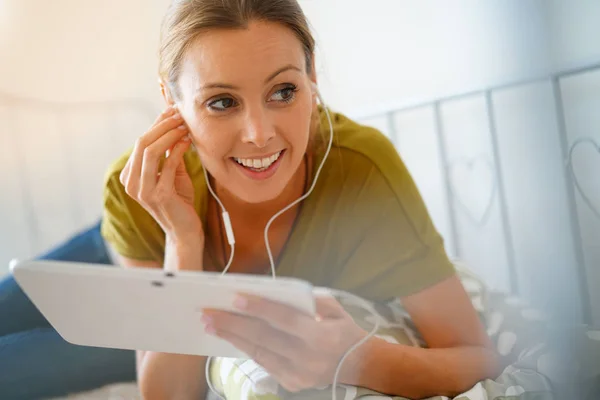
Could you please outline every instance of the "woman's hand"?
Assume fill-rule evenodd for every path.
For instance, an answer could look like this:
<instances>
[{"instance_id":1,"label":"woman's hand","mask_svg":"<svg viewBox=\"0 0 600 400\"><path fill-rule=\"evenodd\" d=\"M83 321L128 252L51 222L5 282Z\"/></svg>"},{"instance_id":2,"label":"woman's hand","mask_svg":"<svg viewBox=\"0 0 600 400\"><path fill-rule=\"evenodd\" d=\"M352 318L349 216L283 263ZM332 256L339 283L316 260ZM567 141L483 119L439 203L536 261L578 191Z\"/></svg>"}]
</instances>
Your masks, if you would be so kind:
<instances>
[{"instance_id":1,"label":"woman's hand","mask_svg":"<svg viewBox=\"0 0 600 400\"><path fill-rule=\"evenodd\" d=\"M355 323L353 319L333 297L317 297L317 319L313 318L291 307L259 297L248 295L239 296L235 305L244 315L217 310L205 310L202 318L208 332L226 340L245 353L265 369L287 390L291 392L328 385L332 383L338 363L350 347L365 337L367 333ZM367 351L367 342L349 356L344 363L340 375L339 383L347 383L356 382L360 373L358 360L361 356L355 353Z\"/></svg>"},{"instance_id":2,"label":"woman's hand","mask_svg":"<svg viewBox=\"0 0 600 400\"><path fill-rule=\"evenodd\" d=\"M194 189L190 178L185 168L183 156L190 145L189 132L181 116L174 107L168 107L157 119L151 128L136 141L133 151L120 176L120 181L124 186L127 194L134 199L148 211L162 228L168 238L186 241L188 237L204 239L201 221L194 208ZM160 164L164 159L164 163L161 170Z\"/></svg>"}]
</instances>

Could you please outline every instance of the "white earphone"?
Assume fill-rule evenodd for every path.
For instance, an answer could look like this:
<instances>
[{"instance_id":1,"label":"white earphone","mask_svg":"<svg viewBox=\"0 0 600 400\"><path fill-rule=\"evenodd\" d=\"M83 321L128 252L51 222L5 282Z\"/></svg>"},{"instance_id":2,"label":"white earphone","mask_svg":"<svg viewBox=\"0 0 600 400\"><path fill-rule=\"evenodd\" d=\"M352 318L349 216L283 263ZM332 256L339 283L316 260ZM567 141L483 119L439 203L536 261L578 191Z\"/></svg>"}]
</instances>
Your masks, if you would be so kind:
<instances>
[{"instance_id":1,"label":"white earphone","mask_svg":"<svg viewBox=\"0 0 600 400\"><path fill-rule=\"evenodd\" d=\"M373 315L375 322L373 329L365 337L348 349L338 363L334 376L332 387L332 399L336 400L336 390L338 378L343 363L350 354L377 333L380 323L381 317L371 304L354 294L329 288L315 288L315 293L321 293L336 294L340 297L345 297L343 302L347 304L362 307ZM328 120L330 134L328 145L323 158L316 172L315 177L309 189L306 193L272 216L265 227L264 234L265 243L270 263L272 278L276 280L275 265L268 238L268 230L275 219L301 201L305 199L312 193L325 162L327 159L331 149L333 141L333 125L331 117L323 99L318 90L316 84L312 81L311 86L312 92L317 96L324 110ZM205 178L209 191L221 208L227 239L231 247L231 252L230 257L222 273L225 274L231 266L233 260L235 247L235 238L229 215L221 201L211 187L206 170L204 169ZM212 357L209 357L206 362L205 373L207 383L212 392L222 398L213 386L210 379L210 361Z\"/></svg>"},{"instance_id":2,"label":"white earphone","mask_svg":"<svg viewBox=\"0 0 600 400\"><path fill-rule=\"evenodd\" d=\"M275 219L301 201L308 197L313 190L320 174L322 168L328 157L333 141L333 126L330 114L321 96L315 83L311 81L311 90L318 98L325 111L329 124L330 134L328 146L322 161L317 171L311 186L307 192L302 196L272 216L265 227L264 236L265 242L270 263L272 277L276 279L274 260L270 247L268 237L268 230ZM231 247L231 252L230 257L223 271L223 275L227 272L231 265L233 260L235 248L235 237L229 215L223 204L214 191L210 184L206 170L204 169L205 178L209 191L220 207L222 211L223 222L225 229L228 242Z\"/></svg>"}]
</instances>

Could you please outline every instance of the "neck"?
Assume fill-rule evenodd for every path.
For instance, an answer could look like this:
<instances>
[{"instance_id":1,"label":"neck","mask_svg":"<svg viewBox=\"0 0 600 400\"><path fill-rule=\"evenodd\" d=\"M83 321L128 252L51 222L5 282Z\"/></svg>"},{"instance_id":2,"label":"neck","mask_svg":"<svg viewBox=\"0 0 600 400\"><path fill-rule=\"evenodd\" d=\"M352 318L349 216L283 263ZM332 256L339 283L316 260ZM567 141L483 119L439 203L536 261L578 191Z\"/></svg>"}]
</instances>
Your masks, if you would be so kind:
<instances>
[{"instance_id":1,"label":"neck","mask_svg":"<svg viewBox=\"0 0 600 400\"><path fill-rule=\"evenodd\" d=\"M249 203L233 195L217 183L213 182L217 196L220 198L231 217L235 221L247 221L253 223L257 223L264 227L274 214L278 212L303 195L306 189L305 184L307 177L306 175L308 158L304 157L296 172L281 194L274 199L265 202L257 203ZM292 208L293 210L297 205Z\"/></svg>"}]
</instances>

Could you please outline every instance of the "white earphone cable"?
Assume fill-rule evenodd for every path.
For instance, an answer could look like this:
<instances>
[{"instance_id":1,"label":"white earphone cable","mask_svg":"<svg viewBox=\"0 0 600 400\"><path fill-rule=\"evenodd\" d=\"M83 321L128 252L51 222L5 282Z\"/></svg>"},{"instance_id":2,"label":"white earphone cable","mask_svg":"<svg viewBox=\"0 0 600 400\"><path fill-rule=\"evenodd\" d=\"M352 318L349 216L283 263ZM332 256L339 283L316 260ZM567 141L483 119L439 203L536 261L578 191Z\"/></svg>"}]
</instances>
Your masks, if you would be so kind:
<instances>
[{"instance_id":1,"label":"white earphone cable","mask_svg":"<svg viewBox=\"0 0 600 400\"><path fill-rule=\"evenodd\" d=\"M343 364L352 352L353 352L375 335L377 332L383 319L380 315L370 303L360 297L348 292L329 288L326 290L344 299L340 301L349 305L360 307L369 312L374 318L374 325L370 332L362 339L349 348L344 354L339 361L335 372L332 384L332 400L337 400L337 394L336 390L338 385L339 376Z\"/></svg>"},{"instance_id":2,"label":"white earphone cable","mask_svg":"<svg viewBox=\"0 0 600 400\"><path fill-rule=\"evenodd\" d=\"M221 201L213 190L210 184L206 170L206 168L203 168L204 174L208 189L211 194L220 206L222 211L223 221L225 228L227 236L231 249L230 257L222 273L225 274L229 269L232 263L234 257L235 245L235 239L231 225L229 215Z\"/></svg>"},{"instance_id":3,"label":"white earphone cable","mask_svg":"<svg viewBox=\"0 0 600 400\"><path fill-rule=\"evenodd\" d=\"M301 201L305 199L312 193L325 162L327 159L331 149L333 141L333 123L329 112L316 86L313 83L313 89L318 97L324 109L329 124L330 134L328 145L323 158L316 172L315 177L309 189L306 193L272 216L265 227L264 234L265 243L270 263L272 279L276 279L275 264L271 250L268 237L268 231L273 221L285 212ZM348 349L338 363L334 376L332 386L332 399L336 400L336 392L337 384L342 365L350 354L376 334L380 324L380 316L374 308L367 302L359 297L349 293L332 289L326 289L332 293L336 293L341 297L351 298L354 301L354 305L361 307L371 313L375 319L375 324L373 329L365 337ZM223 221L231 249L231 253L227 264L221 274L225 274L231 266L234 257L235 241L229 215L221 201L211 187L205 167L204 174L207 185L210 192L222 209ZM213 357L208 357L206 361L205 372L206 381L211 391L224 400L227 400L213 387L210 377L210 364Z\"/></svg>"},{"instance_id":4,"label":"white earphone cable","mask_svg":"<svg viewBox=\"0 0 600 400\"><path fill-rule=\"evenodd\" d=\"M281 210L271 217L266 226L264 232L264 237L267 251L269 258L273 280L276 278L275 265L268 238L268 231L271 225L274 221L277 218L292 207L308 197L312 193L322 169L327 159L331 149L333 141L333 125L330 114L317 88L313 84L313 87L323 107L328 120L330 135L327 149L316 173L313 181L308 191L302 196Z\"/></svg>"}]
</instances>

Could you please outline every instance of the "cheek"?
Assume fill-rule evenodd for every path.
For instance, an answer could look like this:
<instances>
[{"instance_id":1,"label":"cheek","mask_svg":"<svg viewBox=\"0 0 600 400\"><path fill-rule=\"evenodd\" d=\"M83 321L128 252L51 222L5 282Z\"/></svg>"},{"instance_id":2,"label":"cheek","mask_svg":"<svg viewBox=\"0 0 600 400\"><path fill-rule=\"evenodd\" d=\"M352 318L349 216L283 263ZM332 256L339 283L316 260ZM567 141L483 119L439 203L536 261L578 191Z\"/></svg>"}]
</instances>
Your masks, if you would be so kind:
<instances>
[{"instance_id":1,"label":"cheek","mask_svg":"<svg viewBox=\"0 0 600 400\"><path fill-rule=\"evenodd\" d=\"M281 130L287 135L286 140L295 146L306 147L310 137L311 125L311 120L312 110L309 104L308 104L292 114L286 116L282 123L285 128Z\"/></svg>"},{"instance_id":2,"label":"cheek","mask_svg":"<svg viewBox=\"0 0 600 400\"><path fill-rule=\"evenodd\" d=\"M198 150L201 156L213 159L218 158L230 150L234 139L226 132L229 132L226 127L222 126L223 124L205 119L205 120L196 119L189 122L188 125L190 127L192 140L195 146Z\"/></svg>"}]
</instances>

